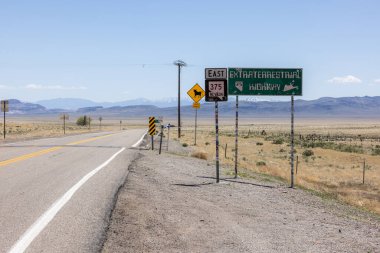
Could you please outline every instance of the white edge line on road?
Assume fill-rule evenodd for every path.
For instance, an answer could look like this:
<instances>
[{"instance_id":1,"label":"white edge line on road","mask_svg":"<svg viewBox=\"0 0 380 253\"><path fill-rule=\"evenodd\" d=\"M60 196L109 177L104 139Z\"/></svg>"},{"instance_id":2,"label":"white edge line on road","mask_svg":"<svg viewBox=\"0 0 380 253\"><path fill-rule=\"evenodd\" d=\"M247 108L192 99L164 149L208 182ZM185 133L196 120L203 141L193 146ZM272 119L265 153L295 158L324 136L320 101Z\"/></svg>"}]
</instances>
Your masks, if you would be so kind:
<instances>
[{"instance_id":1,"label":"white edge line on road","mask_svg":"<svg viewBox=\"0 0 380 253\"><path fill-rule=\"evenodd\" d=\"M140 144L143 140L147 133L148 132L144 133L140 139L134 144L133 143L132 147L135 148L140 145Z\"/></svg>"},{"instance_id":2,"label":"white edge line on road","mask_svg":"<svg viewBox=\"0 0 380 253\"><path fill-rule=\"evenodd\" d=\"M116 153L106 161L102 164L87 174L78 182L73 186L59 199L41 216L38 219L19 239L12 247L8 252L11 253L17 253L24 252L31 243L56 215L62 208L71 198L80 187L86 183L89 179L106 166L118 155L125 150L125 146Z\"/></svg>"}]
</instances>

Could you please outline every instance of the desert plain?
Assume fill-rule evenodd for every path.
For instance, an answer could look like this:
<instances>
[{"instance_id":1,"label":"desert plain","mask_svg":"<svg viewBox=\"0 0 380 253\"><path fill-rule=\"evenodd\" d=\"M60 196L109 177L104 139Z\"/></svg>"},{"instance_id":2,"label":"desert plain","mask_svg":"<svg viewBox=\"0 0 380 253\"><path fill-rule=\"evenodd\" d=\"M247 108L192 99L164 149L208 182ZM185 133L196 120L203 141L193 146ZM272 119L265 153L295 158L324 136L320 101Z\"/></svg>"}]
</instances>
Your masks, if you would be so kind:
<instances>
[{"instance_id":1,"label":"desert plain","mask_svg":"<svg viewBox=\"0 0 380 253\"><path fill-rule=\"evenodd\" d=\"M303 188L325 198L332 198L368 211L380 214L380 119L350 119L295 119L295 142L294 165L295 187ZM239 119L238 144L238 176L243 178L247 176L244 171L249 170L280 179L290 184L290 120L286 118L279 119L263 118ZM181 139L178 138L177 125L177 118L163 119L163 125L171 124L176 126L169 129L164 128L163 146L169 137L173 141L177 140L184 146L189 146L193 149L192 156L207 160L209 164L215 164L215 130L214 119L206 118L197 119L197 141L195 146L195 121L191 118L184 118L182 122ZM60 118L46 117L8 117L6 124L6 139L1 138L0 143L13 142L29 139L64 136L63 122ZM69 135L101 131L120 131L133 128L147 128L147 119L113 118L104 118L101 123L94 115L90 126L76 126L76 116L65 122L65 134ZM219 154L221 167L228 169L227 174L221 176L233 176L235 160L235 118L221 118L219 124ZM3 137L3 124L0 122L0 136Z\"/></svg>"}]
</instances>

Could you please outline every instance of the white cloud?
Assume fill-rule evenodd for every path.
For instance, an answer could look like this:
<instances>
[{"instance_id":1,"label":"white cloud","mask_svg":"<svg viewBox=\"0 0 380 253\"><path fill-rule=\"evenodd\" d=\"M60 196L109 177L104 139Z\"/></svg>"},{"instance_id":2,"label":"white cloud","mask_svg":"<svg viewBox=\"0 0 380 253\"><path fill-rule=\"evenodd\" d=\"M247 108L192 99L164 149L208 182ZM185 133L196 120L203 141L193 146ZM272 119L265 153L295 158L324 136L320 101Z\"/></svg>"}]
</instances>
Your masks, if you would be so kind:
<instances>
[{"instance_id":1,"label":"white cloud","mask_svg":"<svg viewBox=\"0 0 380 253\"><path fill-rule=\"evenodd\" d=\"M375 79L374 82L376 84L380 84L380 77L379 79Z\"/></svg>"},{"instance_id":2,"label":"white cloud","mask_svg":"<svg viewBox=\"0 0 380 253\"><path fill-rule=\"evenodd\" d=\"M43 90L86 90L87 88L83 86L70 86L52 85L46 85L48 86L37 84L29 84L25 86L26 89Z\"/></svg>"},{"instance_id":3,"label":"white cloud","mask_svg":"<svg viewBox=\"0 0 380 253\"><path fill-rule=\"evenodd\" d=\"M349 84L362 83L362 82L363 81L356 77L351 75L346 75L348 76L338 77L333 77L333 78L328 80L329 83L345 84Z\"/></svg>"}]
</instances>

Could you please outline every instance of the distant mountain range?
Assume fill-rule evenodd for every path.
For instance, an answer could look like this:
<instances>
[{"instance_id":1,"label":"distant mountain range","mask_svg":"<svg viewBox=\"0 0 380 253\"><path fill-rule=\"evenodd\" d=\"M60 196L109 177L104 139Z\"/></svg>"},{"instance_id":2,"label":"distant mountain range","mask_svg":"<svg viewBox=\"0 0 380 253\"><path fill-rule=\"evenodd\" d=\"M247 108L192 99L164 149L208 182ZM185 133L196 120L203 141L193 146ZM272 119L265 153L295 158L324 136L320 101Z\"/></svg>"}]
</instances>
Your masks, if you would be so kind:
<instances>
[{"instance_id":1,"label":"distant mountain range","mask_svg":"<svg viewBox=\"0 0 380 253\"><path fill-rule=\"evenodd\" d=\"M104 103L100 105L89 100L67 99L47 100L42 104L25 103L15 99L11 99L9 103L10 114L17 115L52 115L65 112L75 115L88 115L108 117L131 117L136 118L147 117L152 115L168 117L175 117L177 114L176 100L175 103L163 108L156 105L148 104L148 100L143 101L139 100L135 101L136 105L123 105L127 102L113 103ZM297 117L326 117L330 118L337 117L380 118L380 96L371 97L367 96L363 97L347 97L337 98L325 97L310 101L299 99L295 101L295 110ZM278 117L289 117L290 109L290 102L279 102L261 101L257 102L241 101L239 104L239 115L242 117L265 117L269 118ZM235 109L235 100L232 96L229 102L219 102L219 108L220 114L224 117L234 117ZM198 111L199 117L213 117L214 113L214 103L203 103ZM182 101L182 105L181 113L183 117L194 117L194 110L188 101ZM45 106L48 101L56 101L50 105L58 105L61 103L63 109L49 109ZM76 109L67 109L76 107L85 104L86 106ZM70 106L65 105L70 104Z\"/></svg>"},{"instance_id":2,"label":"distant mountain range","mask_svg":"<svg viewBox=\"0 0 380 253\"><path fill-rule=\"evenodd\" d=\"M96 102L89 100L85 99L71 98L55 98L57 99L43 100L37 101L36 103L45 107L48 109L55 109L59 108L61 109L74 111L80 108L89 107L96 107L98 106L106 108L109 107L121 106L122 107L136 105L152 105L163 108L168 107L177 106L177 98L165 98L158 100L150 100L143 98L136 99L117 102ZM191 101L188 99L181 99L181 105L192 105Z\"/></svg>"}]
</instances>

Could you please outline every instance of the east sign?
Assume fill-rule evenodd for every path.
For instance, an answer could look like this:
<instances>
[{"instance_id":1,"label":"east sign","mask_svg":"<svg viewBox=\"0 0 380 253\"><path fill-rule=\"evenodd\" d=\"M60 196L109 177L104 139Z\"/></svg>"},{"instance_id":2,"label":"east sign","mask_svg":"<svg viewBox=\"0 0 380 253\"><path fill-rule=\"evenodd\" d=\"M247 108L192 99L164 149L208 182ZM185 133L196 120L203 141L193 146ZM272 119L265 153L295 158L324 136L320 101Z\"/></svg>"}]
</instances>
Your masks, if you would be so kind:
<instances>
[{"instance_id":1,"label":"east sign","mask_svg":"<svg viewBox=\"0 0 380 253\"><path fill-rule=\"evenodd\" d=\"M277 68L228 68L228 95L263 95L274 96L288 95L302 96L302 68L293 69Z\"/></svg>"},{"instance_id":2,"label":"east sign","mask_svg":"<svg viewBox=\"0 0 380 253\"><path fill-rule=\"evenodd\" d=\"M205 77L206 81L208 79L227 79L227 68L206 68L205 71Z\"/></svg>"}]
</instances>

